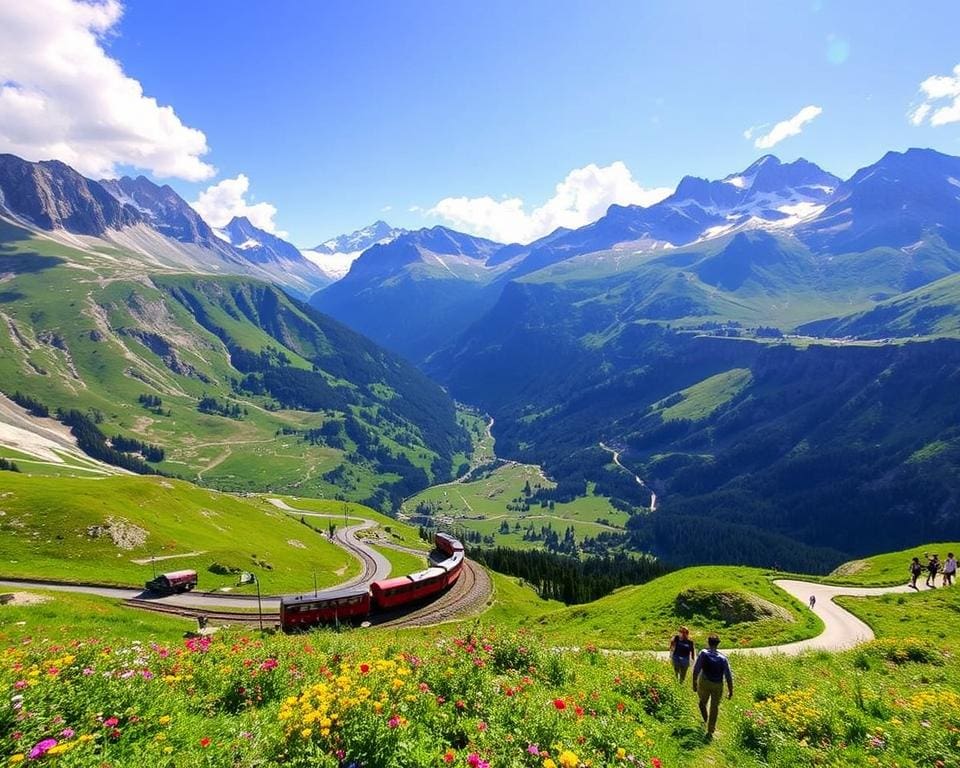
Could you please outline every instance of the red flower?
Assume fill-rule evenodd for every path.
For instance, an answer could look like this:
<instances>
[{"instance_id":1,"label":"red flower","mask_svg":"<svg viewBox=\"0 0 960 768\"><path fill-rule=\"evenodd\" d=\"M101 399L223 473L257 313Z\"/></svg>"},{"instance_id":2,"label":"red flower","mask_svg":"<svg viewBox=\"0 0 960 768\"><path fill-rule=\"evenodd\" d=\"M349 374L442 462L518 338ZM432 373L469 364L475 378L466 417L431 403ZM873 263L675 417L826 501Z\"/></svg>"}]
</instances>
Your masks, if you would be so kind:
<instances>
[{"instance_id":1,"label":"red flower","mask_svg":"<svg viewBox=\"0 0 960 768\"><path fill-rule=\"evenodd\" d=\"M368 673L370 668L368 664L366 663L361 663L359 668L361 673L363 674L367 674Z\"/></svg>"},{"instance_id":2,"label":"red flower","mask_svg":"<svg viewBox=\"0 0 960 768\"><path fill-rule=\"evenodd\" d=\"M651 768L662 768L662 761L656 757L652 757L650 760Z\"/></svg>"},{"instance_id":3,"label":"red flower","mask_svg":"<svg viewBox=\"0 0 960 768\"><path fill-rule=\"evenodd\" d=\"M553 701L554 708L558 710L562 710L566 709L566 702L563 700L558 698Z\"/></svg>"},{"instance_id":4,"label":"red flower","mask_svg":"<svg viewBox=\"0 0 960 768\"><path fill-rule=\"evenodd\" d=\"M103 721L103 725L106 727L112 727L117 726L119 722L118 718L114 717L111 717Z\"/></svg>"},{"instance_id":5,"label":"red flower","mask_svg":"<svg viewBox=\"0 0 960 768\"><path fill-rule=\"evenodd\" d=\"M200 739L200 745L202 748L206 748L210 745L211 741L209 737L204 737Z\"/></svg>"}]
</instances>

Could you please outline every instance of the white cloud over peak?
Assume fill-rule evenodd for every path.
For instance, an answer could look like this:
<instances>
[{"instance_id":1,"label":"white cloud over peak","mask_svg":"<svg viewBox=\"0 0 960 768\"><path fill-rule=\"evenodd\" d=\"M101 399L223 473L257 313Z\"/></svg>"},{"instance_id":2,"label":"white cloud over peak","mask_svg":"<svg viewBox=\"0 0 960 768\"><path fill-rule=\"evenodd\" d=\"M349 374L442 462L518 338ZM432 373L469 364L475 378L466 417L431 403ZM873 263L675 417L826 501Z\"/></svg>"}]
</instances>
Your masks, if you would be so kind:
<instances>
[{"instance_id":1,"label":"white cloud over peak","mask_svg":"<svg viewBox=\"0 0 960 768\"><path fill-rule=\"evenodd\" d=\"M919 85L925 100L907 114L911 123L918 126L928 119L931 126L939 126L960 121L960 63L953 68L952 75L935 75L927 78Z\"/></svg>"},{"instance_id":2,"label":"white cloud over peak","mask_svg":"<svg viewBox=\"0 0 960 768\"><path fill-rule=\"evenodd\" d=\"M215 228L223 228L233 217L246 217L255 226L279 237L286 237L287 233L277 229L274 220L277 210L275 206L267 202L252 203L246 199L249 188L249 178L242 173L232 179L226 179L210 186L199 194L198 199L190 204L208 224Z\"/></svg>"},{"instance_id":3,"label":"white cloud over peak","mask_svg":"<svg viewBox=\"0 0 960 768\"><path fill-rule=\"evenodd\" d=\"M809 105L801 109L796 115L775 124L770 131L759 135L766 125L749 128L744 133L744 137L749 140L753 139L755 147L759 149L769 149L787 138L800 134L806 124L818 117L823 111L820 106Z\"/></svg>"},{"instance_id":4,"label":"white cloud over peak","mask_svg":"<svg viewBox=\"0 0 960 768\"><path fill-rule=\"evenodd\" d=\"M426 212L430 216L441 218L457 229L503 242L528 243L553 231L558 227L576 228L601 218L611 204L633 204L647 206L658 202L674 191L667 188L648 189L639 185L623 162L617 161L603 168L593 164L573 170L557 185L553 196L542 205L529 211L524 201L517 197L500 200L487 196L475 198L451 197L442 199Z\"/></svg>"},{"instance_id":5,"label":"white cloud over peak","mask_svg":"<svg viewBox=\"0 0 960 768\"><path fill-rule=\"evenodd\" d=\"M119 62L109 56L102 43L123 15L120 0L85 2L70 0L5 0L0 3L0 151L13 153L31 160L58 158L90 177L114 177L116 165L128 165L149 171L158 177L173 177L194 181L212 178L216 169L200 159L208 150L205 134L183 124L173 109L144 94L141 83L125 74Z\"/></svg>"}]
</instances>

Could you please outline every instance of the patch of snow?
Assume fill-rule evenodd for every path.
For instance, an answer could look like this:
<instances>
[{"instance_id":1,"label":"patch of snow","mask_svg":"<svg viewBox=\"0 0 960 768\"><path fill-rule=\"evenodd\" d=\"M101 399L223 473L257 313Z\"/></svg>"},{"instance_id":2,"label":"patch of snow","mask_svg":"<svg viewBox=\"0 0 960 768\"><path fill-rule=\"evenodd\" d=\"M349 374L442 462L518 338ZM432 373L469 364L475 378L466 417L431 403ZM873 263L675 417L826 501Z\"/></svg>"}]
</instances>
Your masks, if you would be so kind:
<instances>
[{"instance_id":1,"label":"patch of snow","mask_svg":"<svg viewBox=\"0 0 960 768\"><path fill-rule=\"evenodd\" d=\"M698 242L715 238L727 234L731 232L740 226L738 223L730 223L732 224L718 225L705 229L698 240Z\"/></svg>"},{"instance_id":2,"label":"patch of snow","mask_svg":"<svg viewBox=\"0 0 960 768\"><path fill-rule=\"evenodd\" d=\"M825 204L820 204L807 201L799 202L781 205L774 210L787 215L786 218L771 222L771 225L780 228L790 228L795 226L800 223L820 215L826 208Z\"/></svg>"},{"instance_id":3,"label":"patch of snow","mask_svg":"<svg viewBox=\"0 0 960 768\"><path fill-rule=\"evenodd\" d=\"M347 253L339 252L328 254L312 250L300 250L301 254L315 265L326 275L334 280L339 280L348 273L352 264L363 252L359 250Z\"/></svg>"},{"instance_id":4,"label":"patch of snow","mask_svg":"<svg viewBox=\"0 0 960 768\"><path fill-rule=\"evenodd\" d=\"M249 238L237 246L239 249L246 250L259 247L261 246L261 243L251 238Z\"/></svg>"},{"instance_id":5,"label":"patch of snow","mask_svg":"<svg viewBox=\"0 0 960 768\"><path fill-rule=\"evenodd\" d=\"M952 177L948 177L947 179L948 183L955 186L960 187L960 181L956 178Z\"/></svg>"},{"instance_id":6,"label":"patch of snow","mask_svg":"<svg viewBox=\"0 0 960 768\"><path fill-rule=\"evenodd\" d=\"M748 181L742 176L734 176L723 179L723 182L731 185L739 189L745 189L748 185Z\"/></svg>"},{"instance_id":7,"label":"patch of snow","mask_svg":"<svg viewBox=\"0 0 960 768\"><path fill-rule=\"evenodd\" d=\"M926 245L926 242L922 239L912 244L902 247L901 251L908 254L911 254L917 251Z\"/></svg>"}]
</instances>

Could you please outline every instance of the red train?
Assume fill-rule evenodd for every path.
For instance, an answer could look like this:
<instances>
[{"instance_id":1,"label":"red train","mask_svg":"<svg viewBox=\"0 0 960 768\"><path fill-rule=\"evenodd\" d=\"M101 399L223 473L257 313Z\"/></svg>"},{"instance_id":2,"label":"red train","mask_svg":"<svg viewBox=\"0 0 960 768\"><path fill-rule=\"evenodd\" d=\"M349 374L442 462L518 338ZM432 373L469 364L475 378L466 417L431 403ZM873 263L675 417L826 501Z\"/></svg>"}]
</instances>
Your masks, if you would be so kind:
<instances>
[{"instance_id":1,"label":"red train","mask_svg":"<svg viewBox=\"0 0 960 768\"><path fill-rule=\"evenodd\" d=\"M457 581L463 567L464 549L462 543L448 534L438 533L435 538L435 547L447 557L423 571L400 577L386 579L333 591L326 591L321 595L309 594L282 596L280 608L280 624L283 631L294 631L326 623L357 620L379 611L392 609L424 600L446 589Z\"/></svg>"}]
</instances>

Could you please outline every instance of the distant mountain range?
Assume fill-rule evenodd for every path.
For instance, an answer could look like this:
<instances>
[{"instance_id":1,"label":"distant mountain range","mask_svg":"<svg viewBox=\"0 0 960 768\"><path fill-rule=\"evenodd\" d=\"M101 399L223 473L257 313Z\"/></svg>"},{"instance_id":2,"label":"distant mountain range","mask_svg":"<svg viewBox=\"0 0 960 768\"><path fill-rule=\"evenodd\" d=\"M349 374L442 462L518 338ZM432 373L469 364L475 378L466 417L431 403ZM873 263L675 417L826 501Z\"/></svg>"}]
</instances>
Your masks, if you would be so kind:
<instances>
[{"instance_id":1,"label":"distant mountain range","mask_svg":"<svg viewBox=\"0 0 960 768\"><path fill-rule=\"evenodd\" d=\"M745 169L715 180L684 176L673 195L650 207L612 205L602 219L575 230L560 229L530 244L499 244L483 240L483 248L463 248L477 239L440 227L409 232L365 251L342 279L312 296L311 303L413 360L422 361L457 342L457 337L495 307L506 285L517 279L577 286L580 297L606 293L612 284L627 297L622 319L654 319L693 324L726 319L774 325L786 330L840 311L861 311L882 300L948 276L960 269L960 159L928 150L913 149L903 153L891 152L845 181L802 159L787 164L768 154Z\"/></svg>"}]
</instances>

